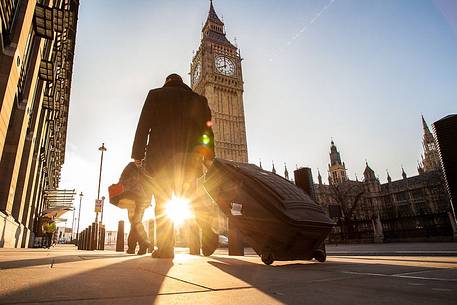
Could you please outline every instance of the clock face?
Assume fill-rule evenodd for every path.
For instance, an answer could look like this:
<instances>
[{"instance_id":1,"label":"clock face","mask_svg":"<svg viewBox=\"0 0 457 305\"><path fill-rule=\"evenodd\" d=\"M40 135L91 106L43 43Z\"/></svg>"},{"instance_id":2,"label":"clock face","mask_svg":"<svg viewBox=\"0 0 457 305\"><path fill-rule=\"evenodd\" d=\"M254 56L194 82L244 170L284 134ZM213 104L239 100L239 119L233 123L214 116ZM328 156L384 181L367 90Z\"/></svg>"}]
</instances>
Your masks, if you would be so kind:
<instances>
[{"instance_id":1,"label":"clock face","mask_svg":"<svg viewBox=\"0 0 457 305\"><path fill-rule=\"evenodd\" d=\"M233 76L235 73L235 63L230 59L224 56L217 56L215 59L215 66L217 71L222 74L228 76Z\"/></svg>"},{"instance_id":2,"label":"clock face","mask_svg":"<svg viewBox=\"0 0 457 305\"><path fill-rule=\"evenodd\" d=\"M193 83L197 83L199 81L201 74L201 64L202 63L198 62L195 67L193 73L192 77L193 79Z\"/></svg>"}]
</instances>

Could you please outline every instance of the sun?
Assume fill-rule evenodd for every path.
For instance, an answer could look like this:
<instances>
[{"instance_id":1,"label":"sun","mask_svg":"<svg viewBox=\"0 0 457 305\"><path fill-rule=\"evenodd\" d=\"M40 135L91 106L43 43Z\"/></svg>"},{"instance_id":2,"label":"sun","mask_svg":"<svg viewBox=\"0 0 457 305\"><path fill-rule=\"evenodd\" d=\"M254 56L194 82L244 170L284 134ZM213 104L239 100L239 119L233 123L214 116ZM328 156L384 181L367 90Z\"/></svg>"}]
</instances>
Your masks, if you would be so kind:
<instances>
[{"instance_id":1,"label":"sun","mask_svg":"<svg viewBox=\"0 0 457 305\"><path fill-rule=\"evenodd\" d=\"M167 202L166 207L166 213L168 217L172 220L175 225L179 226L185 222L188 219L192 218L192 212L190 206L190 200L173 195L171 199Z\"/></svg>"}]
</instances>

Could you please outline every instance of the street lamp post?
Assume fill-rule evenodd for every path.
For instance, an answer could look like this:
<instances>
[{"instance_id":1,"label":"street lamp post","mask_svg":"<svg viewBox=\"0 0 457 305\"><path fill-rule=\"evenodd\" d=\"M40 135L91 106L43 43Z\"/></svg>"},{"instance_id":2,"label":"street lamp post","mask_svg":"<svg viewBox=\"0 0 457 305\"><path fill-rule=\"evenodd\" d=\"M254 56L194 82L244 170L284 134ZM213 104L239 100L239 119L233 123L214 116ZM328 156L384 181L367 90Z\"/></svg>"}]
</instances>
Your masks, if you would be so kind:
<instances>
[{"instance_id":1,"label":"street lamp post","mask_svg":"<svg viewBox=\"0 0 457 305\"><path fill-rule=\"evenodd\" d=\"M97 201L100 200L100 196L101 178L102 174L103 160L104 152L107 151L106 146L105 148L104 143L102 143L102 146L97 149L102 152L101 153L100 165L99 176L98 188L97 197ZM98 211L96 211L96 214L95 223L98 223Z\"/></svg>"},{"instance_id":2,"label":"street lamp post","mask_svg":"<svg viewBox=\"0 0 457 305\"><path fill-rule=\"evenodd\" d=\"M79 195L80 196L80 200L78 216L77 229L76 234L76 238L79 244L79 226L80 222L81 206L83 194L81 191Z\"/></svg>"},{"instance_id":3,"label":"street lamp post","mask_svg":"<svg viewBox=\"0 0 457 305\"><path fill-rule=\"evenodd\" d=\"M71 236L70 240L73 241L74 232L75 226L75 208L73 204L72 222Z\"/></svg>"},{"instance_id":4,"label":"street lamp post","mask_svg":"<svg viewBox=\"0 0 457 305\"><path fill-rule=\"evenodd\" d=\"M105 196L102 196L101 200L102 200L101 212L101 216L100 223L103 223L104 207Z\"/></svg>"}]
</instances>

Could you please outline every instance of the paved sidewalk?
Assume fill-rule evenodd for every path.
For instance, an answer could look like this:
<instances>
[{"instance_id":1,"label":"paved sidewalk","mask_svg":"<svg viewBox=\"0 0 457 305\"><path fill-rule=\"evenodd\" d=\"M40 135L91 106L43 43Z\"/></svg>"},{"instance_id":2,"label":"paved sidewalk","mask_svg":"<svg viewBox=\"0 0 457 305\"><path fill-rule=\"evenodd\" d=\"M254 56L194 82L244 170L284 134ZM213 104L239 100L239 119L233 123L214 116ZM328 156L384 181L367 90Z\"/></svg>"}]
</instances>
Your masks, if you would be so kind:
<instances>
[{"instance_id":1,"label":"paved sidewalk","mask_svg":"<svg viewBox=\"0 0 457 305\"><path fill-rule=\"evenodd\" d=\"M347 255L356 256L380 256L378 255L387 256L403 256L407 255L416 256L457 256L457 242L434 242L428 243L423 242L419 243L403 243L363 244L334 244L326 245L327 256L343 256ZM250 256L257 256L254 250L246 247L245 251L245 255ZM228 254L227 249L218 249L216 253L222 255Z\"/></svg>"},{"instance_id":2,"label":"paved sidewalk","mask_svg":"<svg viewBox=\"0 0 457 305\"><path fill-rule=\"evenodd\" d=\"M327 252L329 256L344 255L401 255L434 256L457 256L457 242L434 242L424 243L426 242L419 243L414 242L410 243L393 243L371 244L337 244L339 245L331 244L326 246Z\"/></svg>"},{"instance_id":3,"label":"paved sidewalk","mask_svg":"<svg viewBox=\"0 0 457 305\"><path fill-rule=\"evenodd\" d=\"M209 258L178 253L173 261L106 251L79 251L67 246L50 249L0 249L0 304L149 304L314 304L448 304L454 304L457 297L457 257L379 256L343 256L331 257L324 263L309 261L276 262L271 266L264 265L257 256L231 257L224 255L215 255Z\"/></svg>"}]
</instances>

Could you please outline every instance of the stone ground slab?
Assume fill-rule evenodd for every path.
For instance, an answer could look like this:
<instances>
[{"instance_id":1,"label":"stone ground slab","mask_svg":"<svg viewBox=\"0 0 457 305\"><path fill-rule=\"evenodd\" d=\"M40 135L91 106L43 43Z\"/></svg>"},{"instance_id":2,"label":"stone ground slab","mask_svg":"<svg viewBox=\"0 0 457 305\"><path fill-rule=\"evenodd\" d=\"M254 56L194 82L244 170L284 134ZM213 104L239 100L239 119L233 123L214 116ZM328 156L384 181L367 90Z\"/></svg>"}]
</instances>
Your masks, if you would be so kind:
<instances>
[{"instance_id":1,"label":"stone ground slab","mask_svg":"<svg viewBox=\"0 0 457 305\"><path fill-rule=\"evenodd\" d=\"M457 304L457 257L443 256L414 256L406 255L388 256L360 255L330 256L325 263L310 261L276 262L271 266L264 265L257 256L229 257L221 249L212 257L193 256L179 252L173 260L154 259L148 256L138 256L108 251L78 251L71 247L57 247L50 250L32 249L0 249L0 304L177 304L360 304Z\"/></svg>"}]
</instances>

